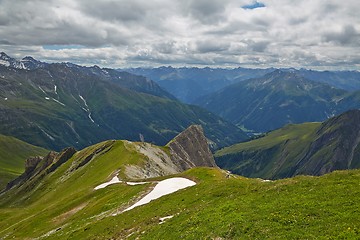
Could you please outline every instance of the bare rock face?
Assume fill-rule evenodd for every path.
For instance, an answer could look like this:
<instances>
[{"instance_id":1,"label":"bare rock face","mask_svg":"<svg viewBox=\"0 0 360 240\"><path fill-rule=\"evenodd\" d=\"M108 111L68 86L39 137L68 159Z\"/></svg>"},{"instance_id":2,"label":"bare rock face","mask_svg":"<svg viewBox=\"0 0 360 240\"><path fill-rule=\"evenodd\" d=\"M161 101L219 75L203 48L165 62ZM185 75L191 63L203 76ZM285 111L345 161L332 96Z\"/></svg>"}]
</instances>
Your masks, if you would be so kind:
<instances>
[{"instance_id":1,"label":"bare rock face","mask_svg":"<svg viewBox=\"0 0 360 240\"><path fill-rule=\"evenodd\" d=\"M175 137L172 141L167 144L170 153L161 148L148 143L143 143L139 144L126 141L125 145L129 150L134 149L141 154L145 156L144 163L143 165L130 165L126 166L125 175L131 179L143 179L156 177L179 173L191 168L203 166L204 167L217 167L212 154L209 148L208 141L204 135L202 127L199 125L193 125Z\"/></svg>"},{"instance_id":2,"label":"bare rock face","mask_svg":"<svg viewBox=\"0 0 360 240\"><path fill-rule=\"evenodd\" d=\"M171 141L167 145L170 149L170 157L173 163L177 166L183 171L194 167L198 167L202 166L207 167L217 167L212 154L209 148L208 142L200 125L192 125L184 131L178 135Z\"/></svg>"},{"instance_id":3,"label":"bare rock face","mask_svg":"<svg viewBox=\"0 0 360 240\"><path fill-rule=\"evenodd\" d=\"M37 156L35 157L31 157L25 160L25 173L29 173L31 172L35 169L39 162L41 162L43 159L43 157Z\"/></svg>"}]
</instances>

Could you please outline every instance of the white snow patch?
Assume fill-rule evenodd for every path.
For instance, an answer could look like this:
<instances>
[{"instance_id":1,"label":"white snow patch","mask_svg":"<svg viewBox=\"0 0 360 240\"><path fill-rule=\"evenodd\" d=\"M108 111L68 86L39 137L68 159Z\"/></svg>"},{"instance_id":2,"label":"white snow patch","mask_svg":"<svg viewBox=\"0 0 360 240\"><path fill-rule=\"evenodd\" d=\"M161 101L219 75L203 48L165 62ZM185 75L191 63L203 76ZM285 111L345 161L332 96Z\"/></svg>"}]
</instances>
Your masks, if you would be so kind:
<instances>
[{"instance_id":1,"label":"white snow patch","mask_svg":"<svg viewBox=\"0 0 360 240\"><path fill-rule=\"evenodd\" d=\"M38 87L45 95L46 93L39 85Z\"/></svg>"},{"instance_id":2,"label":"white snow patch","mask_svg":"<svg viewBox=\"0 0 360 240\"><path fill-rule=\"evenodd\" d=\"M137 185L141 185L149 183L147 182L126 182L127 185L131 185L132 186Z\"/></svg>"},{"instance_id":3,"label":"white snow patch","mask_svg":"<svg viewBox=\"0 0 360 240\"><path fill-rule=\"evenodd\" d=\"M10 65L10 63L9 62L4 60L0 60L0 65L5 65L3 66L9 67Z\"/></svg>"},{"instance_id":4,"label":"white snow patch","mask_svg":"<svg viewBox=\"0 0 360 240\"><path fill-rule=\"evenodd\" d=\"M58 103L63 106L65 106L65 104L53 98L52 99L52 100Z\"/></svg>"},{"instance_id":5,"label":"white snow patch","mask_svg":"<svg viewBox=\"0 0 360 240\"><path fill-rule=\"evenodd\" d=\"M152 191L136 203L123 211L123 212L128 211L138 206L140 206L148 203L153 200L157 199L161 197L175 192L182 189L192 186L196 185L196 183L195 182L188 179L179 177L174 177L176 178L170 178L159 182Z\"/></svg>"},{"instance_id":6,"label":"white snow patch","mask_svg":"<svg viewBox=\"0 0 360 240\"><path fill-rule=\"evenodd\" d=\"M80 95L79 96L84 103L87 109L88 112L89 110L89 108L85 99Z\"/></svg>"},{"instance_id":7,"label":"white snow patch","mask_svg":"<svg viewBox=\"0 0 360 240\"><path fill-rule=\"evenodd\" d=\"M91 114L91 112L89 108L85 99L79 94L79 96L84 103L84 104L86 108L82 107L81 108L88 113L88 117L92 123L96 123L95 122L92 117Z\"/></svg>"},{"instance_id":8,"label":"white snow patch","mask_svg":"<svg viewBox=\"0 0 360 240\"><path fill-rule=\"evenodd\" d=\"M54 85L54 91L56 95L58 94L57 91L57 87L58 86Z\"/></svg>"},{"instance_id":9,"label":"white snow patch","mask_svg":"<svg viewBox=\"0 0 360 240\"><path fill-rule=\"evenodd\" d=\"M51 99L49 97L45 97L46 101L47 100Z\"/></svg>"},{"instance_id":10,"label":"white snow patch","mask_svg":"<svg viewBox=\"0 0 360 240\"><path fill-rule=\"evenodd\" d=\"M90 118L91 122L95 123L96 122L92 119L91 115L91 112L89 112L88 114L89 120Z\"/></svg>"},{"instance_id":11,"label":"white snow patch","mask_svg":"<svg viewBox=\"0 0 360 240\"><path fill-rule=\"evenodd\" d=\"M113 184L119 183L123 182L116 176L114 176L110 181L99 185L94 188L94 190L96 190L101 189Z\"/></svg>"},{"instance_id":12,"label":"white snow patch","mask_svg":"<svg viewBox=\"0 0 360 240\"><path fill-rule=\"evenodd\" d=\"M55 141L54 137L53 137L49 134L43 129L38 125L37 124L38 127L50 140Z\"/></svg>"},{"instance_id":13,"label":"white snow patch","mask_svg":"<svg viewBox=\"0 0 360 240\"><path fill-rule=\"evenodd\" d=\"M272 182L272 180L264 179L260 179L262 183L263 182Z\"/></svg>"},{"instance_id":14,"label":"white snow patch","mask_svg":"<svg viewBox=\"0 0 360 240\"><path fill-rule=\"evenodd\" d=\"M173 215L169 215L171 216L167 216L165 217L159 218L159 224L163 224L165 220L170 219L174 217Z\"/></svg>"},{"instance_id":15,"label":"white snow patch","mask_svg":"<svg viewBox=\"0 0 360 240\"><path fill-rule=\"evenodd\" d=\"M3 99L6 101L9 99L7 97Z\"/></svg>"}]
</instances>

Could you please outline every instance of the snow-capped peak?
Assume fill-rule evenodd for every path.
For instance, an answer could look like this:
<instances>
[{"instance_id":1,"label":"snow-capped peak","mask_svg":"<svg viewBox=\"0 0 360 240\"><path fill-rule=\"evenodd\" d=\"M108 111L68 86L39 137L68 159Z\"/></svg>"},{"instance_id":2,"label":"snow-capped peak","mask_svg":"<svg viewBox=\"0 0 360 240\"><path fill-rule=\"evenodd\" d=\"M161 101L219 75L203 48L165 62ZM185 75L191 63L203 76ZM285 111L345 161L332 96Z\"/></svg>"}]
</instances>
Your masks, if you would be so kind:
<instances>
[{"instance_id":1,"label":"snow-capped peak","mask_svg":"<svg viewBox=\"0 0 360 240\"><path fill-rule=\"evenodd\" d=\"M43 67L47 64L42 62L41 62L29 56L25 57L21 60L20 61L14 58L8 56L6 53L2 52L0 54L0 65L5 65L3 66L20 69L25 69L30 70Z\"/></svg>"},{"instance_id":2,"label":"snow-capped peak","mask_svg":"<svg viewBox=\"0 0 360 240\"><path fill-rule=\"evenodd\" d=\"M39 61L30 56L25 56L27 57L24 57L21 61L25 67L26 69L30 70L40 68L42 68L46 66L46 63Z\"/></svg>"}]
</instances>

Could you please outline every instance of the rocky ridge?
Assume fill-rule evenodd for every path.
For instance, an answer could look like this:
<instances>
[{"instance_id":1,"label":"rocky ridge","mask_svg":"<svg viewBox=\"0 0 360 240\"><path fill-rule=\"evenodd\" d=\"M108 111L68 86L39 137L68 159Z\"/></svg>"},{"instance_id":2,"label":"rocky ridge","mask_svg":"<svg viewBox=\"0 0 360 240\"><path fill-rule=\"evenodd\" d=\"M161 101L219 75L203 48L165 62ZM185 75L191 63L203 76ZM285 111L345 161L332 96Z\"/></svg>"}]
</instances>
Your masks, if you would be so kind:
<instances>
[{"instance_id":1,"label":"rocky ridge","mask_svg":"<svg viewBox=\"0 0 360 240\"><path fill-rule=\"evenodd\" d=\"M179 173L191 168L198 167L216 167L215 161L209 148L208 142L200 125L192 125L173 139L167 146L161 147L145 142L138 142L122 141L127 151L134 155L138 154L142 155L140 163L134 164L129 164L124 167L124 176L129 179L143 179L169 175ZM66 171L63 179L69 178L73 173L87 165L92 161L96 161L98 157L112 151L115 143L120 141L110 140L95 145L78 152L72 147L66 148L59 153L52 151L45 157L34 157L30 158L25 161L25 172L17 178L9 183L4 191L6 191L16 186L33 186L47 175L57 170L60 166L68 161L73 155L77 153L71 165Z\"/></svg>"}]
</instances>

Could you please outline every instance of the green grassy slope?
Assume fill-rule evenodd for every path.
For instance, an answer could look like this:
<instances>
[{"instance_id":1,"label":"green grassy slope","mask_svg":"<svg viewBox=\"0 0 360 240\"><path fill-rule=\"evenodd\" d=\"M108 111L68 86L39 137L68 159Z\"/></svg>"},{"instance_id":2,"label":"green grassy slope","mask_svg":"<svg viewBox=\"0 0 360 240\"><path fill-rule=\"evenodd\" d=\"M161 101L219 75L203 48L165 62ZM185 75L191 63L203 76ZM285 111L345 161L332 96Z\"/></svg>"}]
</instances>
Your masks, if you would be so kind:
<instances>
[{"instance_id":1,"label":"green grassy slope","mask_svg":"<svg viewBox=\"0 0 360 240\"><path fill-rule=\"evenodd\" d=\"M307 123L296 125L289 125L277 130L273 131L258 139L247 142L234 145L217 151L215 155L216 161L219 166L232 171L238 174L251 177L257 177L273 179L289 177L301 174L312 175L321 175L336 170L340 170L360 168L360 110L352 110L329 119L322 123Z\"/></svg>"},{"instance_id":2,"label":"green grassy slope","mask_svg":"<svg viewBox=\"0 0 360 240\"><path fill-rule=\"evenodd\" d=\"M50 180L55 181L57 173L50 177L46 187L41 187L43 192L49 191L30 204L27 200L17 207L9 205L0 207L0 235L9 238L30 238L42 236L49 239L192 239L355 239L360 232L359 196L360 192L358 185L360 178L360 170L335 172L321 177L298 177L270 182L264 182L258 179L249 179L233 175L228 178L226 173L218 169L201 168L193 169L179 175L196 181L197 185L163 197L148 204L115 216L105 216L117 209L123 209L150 189L152 184L133 186L118 184L96 191L91 190L96 185L95 177L90 177L94 166L87 168L91 173L81 171L75 180L65 180L55 188L51 188ZM174 217L159 225L159 218L173 215ZM116 146L117 157L121 146ZM101 176L106 178L105 170Z\"/></svg>"},{"instance_id":3,"label":"green grassy slope","mask_svg":"<svg viewBox=\"0 0 360 240\"><path fill-rule=\"evenodd\" d=\"M247 142L234 145L220 150L216 152L215 157L217 163L220 167L231 170L232 172L251 177L260 177L268 179L275 178L288 177L289 172L293 167L298 159L305 154L306 149L309 147L315 136L317 128L322 124L320 123L306 123L302 124L291 124L269 133L263 137Z\"/></svg>"},{"instance_id":4,"label":"green grassy slope","mask_svg":"<svg viewBox=\"0 0 360 240\"><path fill-rule=\"evenodd\" d=\"M9 181L20 175L24 170L24 163L26 159L32 156L42 156L44 155L49 151L42 148L34 146L30 144L24 142L13 137L2 135L0 133L0 189L3 189Z\"/></svg>"}]
</instances>

